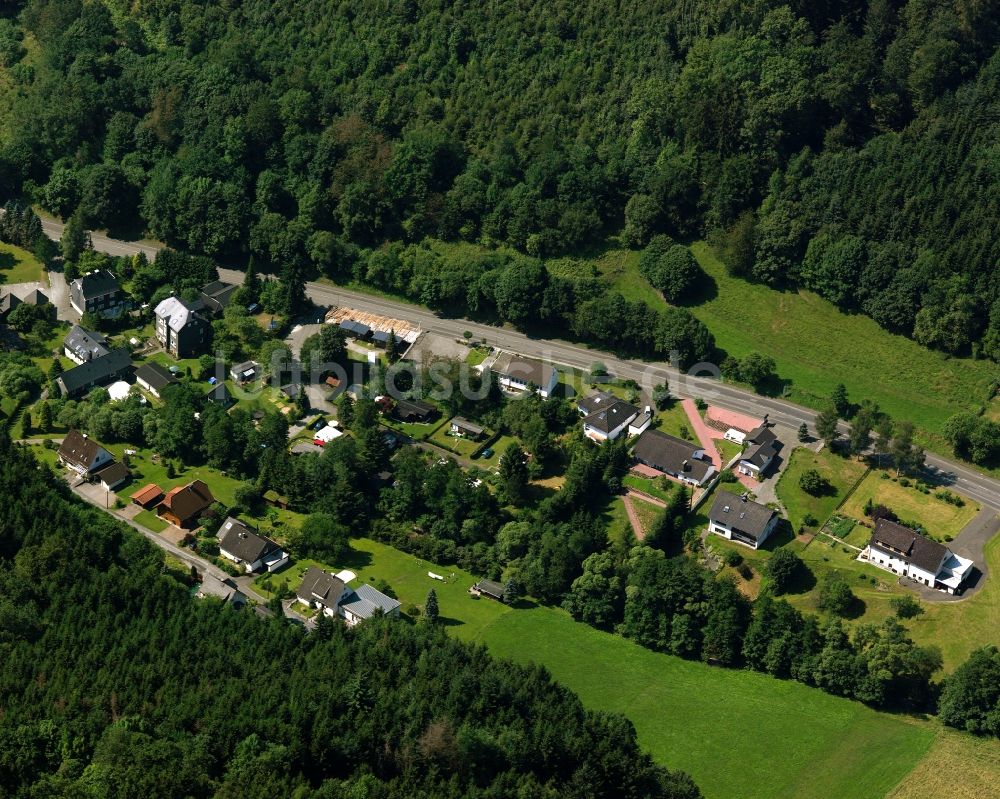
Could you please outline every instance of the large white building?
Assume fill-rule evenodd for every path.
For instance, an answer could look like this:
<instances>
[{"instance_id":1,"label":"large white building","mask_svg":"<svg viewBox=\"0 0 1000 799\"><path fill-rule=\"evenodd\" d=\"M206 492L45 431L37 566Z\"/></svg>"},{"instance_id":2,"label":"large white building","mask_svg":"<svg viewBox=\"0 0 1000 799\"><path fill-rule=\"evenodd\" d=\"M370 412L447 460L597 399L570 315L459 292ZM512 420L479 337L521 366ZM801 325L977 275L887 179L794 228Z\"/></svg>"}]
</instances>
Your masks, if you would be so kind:
<instances>
[{"instance_id":1,"label":"large white building","mask_svg":"<svg viewBox=\"0 0 1000 799\"><path fill-rule=\"evenodd\" d=\"M895 522L879 518L868 545L860 557L874 565L898 575L909 578L923 585L953 594L959 590L965 580L971 573L973 564L971 560L955 555L949 548Z\"/></svg>"}]
</instances>

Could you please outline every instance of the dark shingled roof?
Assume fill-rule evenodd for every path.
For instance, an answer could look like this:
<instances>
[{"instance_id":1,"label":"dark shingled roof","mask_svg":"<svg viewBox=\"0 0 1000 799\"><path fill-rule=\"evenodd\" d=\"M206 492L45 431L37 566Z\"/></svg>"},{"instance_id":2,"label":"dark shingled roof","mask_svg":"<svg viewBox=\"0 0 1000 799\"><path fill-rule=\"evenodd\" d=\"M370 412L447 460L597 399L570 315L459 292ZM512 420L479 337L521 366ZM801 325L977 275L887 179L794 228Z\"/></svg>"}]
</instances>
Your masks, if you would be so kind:
<instances>
[{"instance_id":1,"label":"dark shingled roof","mask_svg":"<svg viewBox=\"0 0 1000 799\"><path fill-rule=\"evenodd\" d=\"M941 544L931 540L904 526L886 519L878 519L869 543L902 555L903 559L923 570L935 574L949 550Z\"/></svg>"},{"instance_id":2,"label":"dark shingled roof","mask_svg":"<svg viewBox=\"0 0 1000 799\"><path fill-rule=\"evenodd\" d=\"M213 504L215 500L207 484L200 480L195 480L184 486L175 488L168 491L161 504L169 510L174 516L183 521L191 519L197 516Z\"/></svg>"},{"instance_id":3,"label":"dark shingled roof","mask_svg":"<svg viewBox=\"0 0 1000 799\"><path fill-rule=\"evenodd\" d=\"M702 483L714 471L714 466L711 462L694 457L702 448L683 440L656 430L646 430L639 437L634 448L634 455L641 461L654 468L678 474L683 474ZM687 460L687 468L683 465Z\"/></svg>"},{"instance_id":4,"label":"dark shingled roof","mask_svg":"<svg viewBox=\"0 0 1000 799\"><path fill-rule=\"evenodd\" d=\"M115 349L109 353L68 370L59 376L58 380L66 394L73 394L81 388L88 385L101 383L119 375L131 365L131 355L127 349Z\"/></svg>"},{"instance_id":5,"label":"dark shingled roof","mask_svg":"<svg viewBox=\"0 0 1000 799\"><path fill-rule=\"evenodd\" d=\"M200 293L200 297L202 304L217 313L221 313L229 304L232 296L238 287L233 284L226 283L222 281L214 281L203 286Z\"/></svg>"},{"instance_id":6,"label":"dark shingled roof","mask_svg":"<svg viewBox=\"0 0 1000 799\"><path fill-rule=\"evenodd\" d=\"M397 401L394 411L395 416L400 419L405 421L411 419L425 419L437 414L437 407L421 400L411 400L401 399Z\"/></svg>"},{"instance_id":7,"label":"dark shingled roof","mask_svg":"<svg viewBox=\"0 0 1000 799\"><path fill-rule=\"evenodd\" d=\"M89 467L99 451L103 449L99 443L83 434L78 430L73 429L65 436L58 450L58 455L64 460L81 467Z\"/></svg>"},{"instance_id":8,"label":"dark shingled roof","mask_svg":"<svg viewBox=\"0 0 1000 799\"><path fill-rule=\"evenodd\" d=\"M481 592L498 599L503 599L504 587L501 583L486 579L482 579L474 587Z\"/></svg>"},{"instance_id":9,"label":"dark shingled roof","mask_svg":"<svg viewBox=\"0 0 1000 799\"><path fill-rule=\"evenodd\" d=\"M296 593L297 597L305 602L317 602L327 607L334 607L340 598L345 588L345 582L315 566L310 566L304 575L303 580Z\"/></svg>"},{"instance_id":10,"label":"dark shingled roof","mask_svg":"<svg viewBox=\"0 0 1000 799\"><path fill-rule=\"evenodd\" d=\"M740 460L751 463L762 469L777 453L781 445L776 436L769 428L761 426L749 433L746 440L751 444L743 454Z\"/></svg>"},{"instance_id":11,"label":"dark shingled roof","mask_svg":"<svg viewBox=\"0 0 1000 799\"><path fill-rule=\"evenodd\" d=\"M601 407L606 407L615 402L617 398L609 392L603 391L598 391L586 397L581 398L577 400L577 406L583 415L590 415Z\"/></svg>"},{"instance_id":12,"label":"dark shingled roof","mask_svg":"<svg viewBox=\"0 0 1000 799\"><path fill-rule=\"evenodd\" d=\"M219 544L220 549L247 563L254 563L269 554L280 549L279 545L272 540L255 532L240 521L232 517L228 517L220 528L219 535L220 539Z\"/></svg>"},{"instance_id":13,"label":"dark shingled roof","mask_svg":"<svg viewBox=\"0 0 1000 799\"><path fill-rule=\"evenodd\" d=\"M583 423L605 434L609 433L634 417L639 413L639 408L620 400L616 400L607 404L602 403L594 411L584 418Z\"/></svg>"},{"instance_id":14,"label":"dark shingled roof","mask_svg":"<svg viewBox=\"0 0 1000 799\"><path fill-rule=\"evenodd\" d=\"M147 383L153 390L158 392L170 384L178 382L176 377L165 367L158 363L154 362L147 362L136 368L136 380L140 379Z\"/></svg>"},{"instance_id":15,"label":"dark shingled roof","mask_svg":"<svg viewBox=\"0 0 1000 799\"><path fill-rule=\"evenodd\" d=\"M96 270L77 279L74 284L81 296L87 299L109 294L119 289L119 285L113 274L106 270Z\"/></svg>"},{"instance_id":16,"label":"dark shingled roof","mask_svg":"<svg viewBox=\"0 0 1000 799\"><path fill-rule=\"evenodd\" d=\"M122 462L115 462L95 473L97 477L113 489L130 478L131 474L127 467Z\"/></svg>"},{"instance_id":17,"label":"dark shingled roof","mask_svg":"<svg viewBox=\"0 0 1000 799\"><path fill-rule=\"evenodd\" d=\"M725 490L720 490L714 501L709 514L709 519L729 527L734 528L757 540L763 535L775 514L773 509Z\"/></svg>"},{"instance_id":18,"label":"dark shingled roof","mask_svg":"<svg viewBox=\"0 0 1000 799\"><path fill-rule=\"evenodd\" d=\"M502 353L494 362L491 370L499 375L514 379L519 383L531 383L542 388L548 388L556 371L553 367L537 359L519 356L511 353Z\"/></svg>"}]
</instances>

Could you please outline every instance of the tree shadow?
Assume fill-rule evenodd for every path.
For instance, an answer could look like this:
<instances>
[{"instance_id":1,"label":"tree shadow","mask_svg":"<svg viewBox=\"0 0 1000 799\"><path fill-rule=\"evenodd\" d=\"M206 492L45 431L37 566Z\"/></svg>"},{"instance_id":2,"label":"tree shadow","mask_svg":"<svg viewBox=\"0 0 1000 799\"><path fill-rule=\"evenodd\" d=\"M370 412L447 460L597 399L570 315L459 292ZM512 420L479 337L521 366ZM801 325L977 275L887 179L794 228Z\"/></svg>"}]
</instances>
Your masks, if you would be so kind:
<instances>
[{"instance_id":1,"label":"tree shadow","mask_svg":"<svg viewBox=\"0 0 1000 799\"><path fill-rule=\"evenodd\" d=\"M519 598L508 607L520 610L529 610L539 607L539 603L533 599L523 598Z\"/></svg>"},{"instance_id":2,"label":"tree shadow","mask_svg":"<svg viewBox=\"0 0 1000 799\"><path fill-rule=\"evenodd\" d=\"M818 583L818 580L813 572L807 565L803 563L794 571L784 593L787 594L804 594L809 592L815 588Z\"/></svg>"},{"instance_id":3,"label":"tree shadow","mask_svg":"<svg viewBox=\"0 0 1000 799\"><path fill-rule=\"evenodd\" d=\"M771 534L759 548L760 550L765 551L772 552L794 540L795 536L794 532L789 521L785 519L779 519L776 529Z\"/></svg>"},{"instance_id":4,"label":"tree shadow","mask_svg":"<svg viewBox=\"0 0 1000 799\"><path fill-rule=\"evenodd\" d=\"M371 552L356 550L349 547L345 554L340 559L346 568L356 569L360 570L370 566L373 561L373 556Z\"/></svg>"},{"instance_id":5,"label":"tree shadow","mask_svg":"<svg viewBox=\"0 0 1000 799\"><path fill-rule=\"evenodd\" d=\"M849 606L842 615L843 618L850 620L854 620L860 618L865 614L867 606L864 600L855 595Z\"/></svg>"},{"instance_id":6,"label":"tree shadow","mask_svg":"<svg viewBox=\"0 0 1000 799\"><path fill-rule=\"evenodd\" d=\"M446 627L454 627L461 626L465 624L465 622L460 620L449 617L439 616L436 624Z\"/></svg>"},{"instance_id":7,"label":"tree shadow","mask_svg":"<svg viewBox=\"0 0 1000 799\"><path fill-rule=\"evenodd\" d=\"M772 375L753 387L757 392L763 396L772 397L780 397L784 396L793 384L792 379L783 378L777 375Z\"/></svg>"},{"instance_id":8,"label":"tree shadow","mask_svg":"<svg viewBox=\"0 0 1000 799\"><path fill-rule=\"evenodd\" d=\"M16 260L11 253L4 252L0 252L0 270L11 269L16 265ZM0 282L6 282L6 275L0 274Z\"/></svg>"},{"instance_id":9,"label":"tree shadow","mask_svg":"<svg viewBox=\"0 0 1000 799\"><path fill-rule=\"evenodd\" d=\"M682 298L673 304L683 307L693 307L701 305L717 298L719 294L718 283L712 276L703 272L694 284Z\"/></svg>"}]
</instances>

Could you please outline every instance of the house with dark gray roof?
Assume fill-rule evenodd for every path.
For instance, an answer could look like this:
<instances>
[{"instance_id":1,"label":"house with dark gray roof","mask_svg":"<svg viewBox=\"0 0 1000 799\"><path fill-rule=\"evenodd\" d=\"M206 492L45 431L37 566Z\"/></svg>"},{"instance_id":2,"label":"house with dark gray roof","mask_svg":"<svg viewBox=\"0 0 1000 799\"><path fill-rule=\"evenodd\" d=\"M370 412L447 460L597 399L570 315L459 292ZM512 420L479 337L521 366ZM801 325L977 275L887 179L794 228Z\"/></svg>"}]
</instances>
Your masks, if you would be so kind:
<instances>
[{"instance_id":1,"label":"house with dark gray roof","mask_svg":"<svg viewBox=\"0 0 1000 799\"><path fill-rule=\"evenodd\" d=\"M782 445L772 430L765 426L760 426L747 434L745 441L749 445L742 455L737 466L737 472L759 479L764 476L774 461Z\"/></svg>"},{"instance_id":2,"label":"house with dark gray roof","mask_svg":"<svg viewBox=\"0 0 1000 799\"><path fill-rule=\"evenodd\" d=\"M5 321L10 312L22 303L21 299L12 293L8 293L0 296L0 321Z\"/></svg>"},{"instance_id":3,"label":"house with dark gray roof","mask_svg":"<svg viewBox=\"0 0 1000 799\"><path fill-rule=\"evenodd\" d=\"M633 455L638 462L644 465L692 486L703 486L716 472L715 467L702 448L681 439L656 430L647 429L638 438L633 449Z\"/></svg>"},{"instance_id":4,"label":"house with dark gray roof","mask_svg":"<svg viewBox=\"0 0 1000 799\"><path fill-rule=\"evenodd\" d=\"M334 616L338 614L338 607L341 600L348 591L344 580L315 566L310 566L303 576L302 582L296 592L296 597L299 602L310 607L322 610L327 616Z\"/></svg>"},{"instance_id":5,"label":"house with dark gray roof","mask_svg":"<svg viewBox=\"0 0 1000 799\"><path fill-rule=\"evenodd\" d=\"M155 336L166 351L178 359L196 357L207 350L210 339L210 324L198 311L200 304L192 304L178 297L167 297L155 307Z\"/></svg>"},{"instance_id":6,"label":"house with dark gray roof","mask_svg":"<svg viewBox=\"0 0 1000 799\"><path fill-rule=\"evenodd\" d=\"M923 585L953 594L959 592L963 584L972 573L974 565L973 561L956 555L947 547L899 523L886 519L878 519L868 545L860 557L874 565Z\"/></svg>"},{"instance_id":7,"label":"house with dark gray roof","mask_svg":"<svg viewBox=\"0 0 1000 799\"><path fill-rule=\"evenodd\" d=\"M483 579L478 582L469 588L469 593L476 597L487 596L501 602L504 600L504 585L496 581Z\"/></svg>"},{"instance_id":8,"label":"house with dark gray roof","mask_svg":"<svg viewBox=\"0 0 1000 799\"><path fill-rule=\"evenodd\" d=\"M128 468L122 462L112 462L112 463L96 472L95 476L97 480L106 491L113 491L125 484L131 479L131 474Z\"/></svg>"},{"instance_id":9,"label":"house with dark gray roof","mask_svg":"<svg viewBox=\"0 0 1000 799\"><path fill-rule=\"evenodd\" d=\"M246 605L247 598L239 589L235 582L230 578L222 580L206 573L195 596L199 598L214 597L218 599L224 604L229 604L235 607Z\"/></svg>"},{"instance_id":10,"label":"house with dark gray roof","mask_svg":"<svg viewBox=\"0 0 1000 799\"><path fill-rule=\"evenodd\" d=\"M411 400L401 399L396 402L392 412L394 417L400 421L413 423L414 422L425 423L431 421L438 413L437 407L427 402L420 400Z\"/></svg>"},{"instance_id":11,"label":"house with dark gray roof","mask_svg":"<svg viewBox=\"0 0 1000 799\"><path fill-rule=\"evenodd\" d=\"M218 405L226 410L233 405L235 401L230 391L224 382L219 382L212 386L205 395L204 400L211 403Z\"/></svg>"},{"instance_id":12,"label":"house with dark gray roof","mask_svg":"<svg viewBox=\"0 0 1000 799\"><path fill-rule=\"evenodd\" d=\"M517 355L507 352L501 352L490 368L495 375L501 388L509 392L516 393L524 392L533 386L536 393L545 398L551 395L558 383L558 372L554 367L537 359Z\"/></svg>"},{"instance_id":13,"label":"house with dark gray roof","mask_svg":"<svg viewBox=\"0 0 1000 799\"><path fill-rule=\"evenodd\" d=\"M156 397L160 397L164 389L168 386L179 382L176 377L169 369L154 361L148 361L136 368L135 374L137 383Z\"/></svg>"},{"instance_id":14,"label":"house with dark gray roof","mask_svg":"<svg viewBox=\"0 0 1000 799\"><path fill-rule=\"evenodd\" d=\"M218 531L220 554L243 568L249 573L260 571L274 572L288 562L289 556L276 542L256 532L236 518L228 517Z\"/></svg>"},{"instance_id":15,"label":"house with dark gray roof","mask_svg":"<svg viewBox=\"0 0 1000 799\"><path fill-rule=\"evenodd\" d=\"M124 309L125 296L114 275L108 270L95 270L71 282L69 288L71 306L80 314L89 313L98 316L115 318L121 315Z\"/></svg>"},{"instance_id":16,"label":"house with dark gray roof","mask_svg":"<svg viewBox=\"0 0 1000 799\"><path fill-rule=\"evenodd\" d=\"M234 365L230 370L230 375L233 380L238 383L245 383L257 379L261 365L254 361L250 360Z\"/></svg>"},{"instance_id":17,"label":"house with dark gray roof","mask_svg":"<svg viewBox=\"0 0 1000 799\"><path fill-rule=\"evenodd\" d=\"M73 325L63 340L64 355L78 365L106 355L110 352L105 337L98 333L86 330L78 325Z\"/></svg>"},{"instance_id":18,"label":"house with dark gray roof","mask_svg":"<svg viewBox=\"0 0 1000 799\"><path fill-rule=\"evenodd\" d=\"M709 513L709 532L713 533L756 549L772 534L779 520L777 512L773 509L749 499L746 494L740 495L724 490L719 490Z\"/></svg>"},{"instance_id":19,"label":"house with dark gray roof","mask_svg":"<svg viewBox=\"0 0 1000 799\"><path fill-rule=\"evenodd\" d=\"M212 313L216 315L221 315L230 302L233 294L239 286L218 280L209 283L202 287L199 297L203 306Z\"/></svg>"},{"instance_id":20,"label":"house with dark gray roof","mask_svg":"<svg viewBox=\"0 0 1000 799\"><path fill-rule=\"evenodd\" d=\"M127 349L121 348L72 368L62 373L56 380L62 395L66 397L74 397L85 393L91 389L126 377L132 373L131 355Z\"/></svg>"},{"instance_id":21,"label":"house with dark gray roof","mask_svg":"<svg viewBox=\"0 0 1000 799\"><path fill-rule=\"evenodd\" d=\"M630 422L636 419L639 413L639 408L616 398L612 397L595 404L595 409L583 419L583 432L586 437L599 442L614 440L626 430Z\"/></svg>"},{"instance_id":22,"label":"house with dark gray roof","mask_svg":"<svg viewBox=\"0 0 1000 799\"><path fill-rule=\"evenodd\" d=\"M37 288L28 292L22 299L23 303L34 306L39 306L49 304L50 301L47 295L46 295Z\"/></svg>"},{"instance_id":23,"label":"house with dark gray roof","mask_svg":"<svg viewBox=\"0 0 1000 799\"><path fill-rule=\"evenodd\" d=\"M339 328L343 331L346 336L364 340L370 337L372 332L369 326L353 320L346 319L339 322Z\"/></svg>"},{"instance_id":24,"label":"house with dark gray roof","mask_svg":"<svg viewBox=\"0 0 1000 799\"><path fill-rule=\"evenodd\" d=\"M479 439L486 430L483 426L470 421L462 417L456 416L450 420L450 430L453 435L466 437L475 440Z\"/></svg>"}]
</instances>

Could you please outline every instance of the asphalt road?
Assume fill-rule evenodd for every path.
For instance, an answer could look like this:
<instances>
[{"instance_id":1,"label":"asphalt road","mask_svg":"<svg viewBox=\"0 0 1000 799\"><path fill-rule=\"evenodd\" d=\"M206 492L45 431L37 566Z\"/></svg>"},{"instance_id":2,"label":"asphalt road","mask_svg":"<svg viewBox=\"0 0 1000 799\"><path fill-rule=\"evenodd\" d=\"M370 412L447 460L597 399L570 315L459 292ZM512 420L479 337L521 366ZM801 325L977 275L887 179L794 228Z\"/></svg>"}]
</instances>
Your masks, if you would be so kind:
<instances>
[{"instance_id":1,"label":"asphalt road","mask_svg":"<svg viewBox=\"0 0 1000 799\"><path fill-rule=\"evenodd\" d=\"M424 330L461 338L466 330L490 345L587 371L595 361L600 361L618 378L635 380L646 390L665 380L674 396L698 398L727 409L754 415L767 414L770 421L796 428L804 422L812 429L816 412L779 399L764 397L714 379L685 374L666 363L649 363L622 359L612 354L554 339L536 339L514 330L482 324L462 319L449 319L415 306L319 283L307 283L307 294L318 306L345 305L413 321ZM972 468L931 453L926 453L927 479L940 484L950 486L960 493L977 501L1000 509L1000 482ZM126 242L112 239L101 233L91 233L94 249L116 255L130 255L143 251L152 261L161 247L147 242ZM50 238L58 239L64 226L54 220L44 219L43 228ZM243 272L219 269L222 279L242 283ZM845 433L849 426L842 424Z\"/></svg>"}]
</instances>

